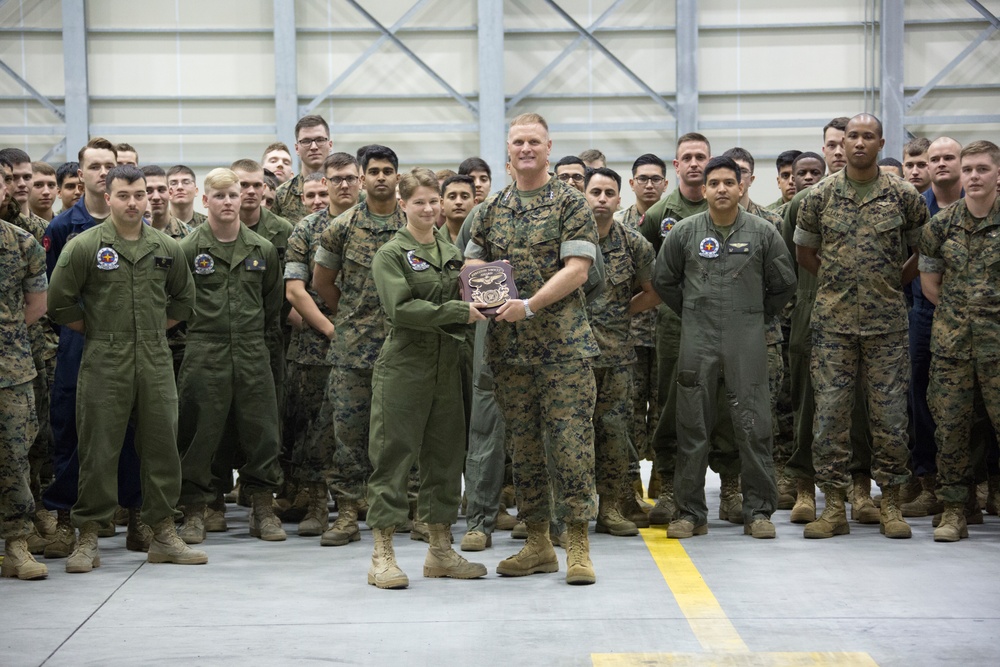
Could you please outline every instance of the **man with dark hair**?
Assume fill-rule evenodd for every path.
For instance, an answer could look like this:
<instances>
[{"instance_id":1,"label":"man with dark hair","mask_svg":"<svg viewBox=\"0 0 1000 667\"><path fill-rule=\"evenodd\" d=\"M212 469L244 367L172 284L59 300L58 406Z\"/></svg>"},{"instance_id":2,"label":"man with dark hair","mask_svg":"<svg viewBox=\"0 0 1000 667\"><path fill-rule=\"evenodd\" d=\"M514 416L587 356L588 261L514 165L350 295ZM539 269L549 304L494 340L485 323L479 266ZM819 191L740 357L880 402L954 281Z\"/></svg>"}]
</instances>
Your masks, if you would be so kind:
<instances>
[{"instance_id":1,"label":"man with dark hair","mask_svg":"<svg viewBox=\"0 0 1000 667\"><path fill-rule=\"evenodd\" d=\"M555 175L558 179L582 192L584 187L584 181L587 168L583 161L579 158L574 156L564 156L555 164L554 169Z\"/></svg>"},{"instance_id":2,"label":"man with dark hair","mask_svg":"<svg viewBox=\"0 0 1000 667\"><path fill-rule=\"evenodd\" d=\"M156 165L148 165L141 168L146 182L146 188L150 225L154 228L166 234L176 240L183 238L192 232L192 228L171 215L169 209L169 189L166 178L166 172L160 167Z\"/></svg>"},{"instance_id":3,"label":"man with dark hair","mask_svg":"<svg viewBox=\"0 0 1000 667\"><path fill-rule=\"evenodd\" d=\"M584 163L587 168L597 168L606 167L606 157L602 151L593 148L585 150L578 156Z\"/></svg>"},{"instance_id":4,"label":"man with dark hair","mask_svg":"<svg viewBox=\"0 0 1000 667\"><path fill-rule=\"evenodd\" d=\"M471 157L464 160L459 166L458 171L459 175L467 175L473 177L475 184L475 203L480 205L490 193L492 182L492 174L489 165L482 159L478 157Z\"/></svg>"},{"instance_id":5,"label":"man with dark hair","mask_svg":"<svg viewBox=\"0 0 1000 667\"><path fill-rule=\"evenodd\" d=\"M262 165L266 171L269 170L277 180L279 185L289 180L292 176L292 162L291 153L287 145L282 142L275 142L268 145L264 150L262 158Z\"/></svg>"},{"instance_id":6,"label":"man with dark hair","mask_svg":"<svg viewBox=\"0 0 1000 667\"><path fill-rule=\"evenodd\" d=\"M31 215L29 204L30 193L32 188L33 170L30 156L22 150L15 148L0 149L0 158L10 165L6 170L5 176L7 199L15 201L20 211L26 216Z\"/></svg>"},{"instance_id":7,"label":"man with dark hair","mask_svg":"<svg viewBox=\"0 0 1000 667\"><path fill-rule=\"evenodd\" d=\"M273 173L265 167L264 172L264 182L265 186L262 198L262 206L270 211L274 205L276 191L279 186L279 182Z\"/></svg>"},{"instance_id":8,"label":"man with dark hair","mask_svg":"<svg viewBox=\"0 0 1000 667\"><path fill-rule=\"evenodd\" d=\"M195 174L193 170L184 165L174 165L166 171L170 200L170 213L180 221L194 228L204 223L206 219L206 215L194 210L194 205L198 190Z\"/></svg>"},{"instance_id":9,"label":"man with dark hair","mask_svg":"<svg viewBox=\"0 0 1000 667\"><path fill-rule=\"evenodd\" d=\"M279 186L272 209L273 213L284 218L292 224L296 224L311 211L302 203L303 185L305 177L312 173L321 172L324 161L332 148L329 126L323 117L318 115L306 115L297 122L294 129L296 142L295 149L301 163L300 172Z\"/></svg>"},{"instance_id":10,"label":"man with dark hair","mask_svg":"<svg viewBox=\"0 0 1000 667\"><path fill-rule=\"evenodd\" d=\"M770 517L775 508L776 491L772 465L770 412L766 394L759 388L767 386L766 321L777 316L794 291L795 281L791 258L774 224L742 211L739 205L745 186L739 166L729 156L711 158L703 169L704 189L709 211L680 221L665 238L654 271L654 287L667 305L680 315L683 306L680 353L677 363L677 468L675 483L678 517L668 526L667 537L681 539L707 533L707 507L705 502L704 483L712 432L717 412L717 385L722 381L731 406L730 419L739 449L743 490L744 533L763 540L776 537ZM698 304L714 304L705 309Z\"/></svg>"},{"instance_id":11,"label":"man with dark hair","mask_svg":"<svg viewBox=\"0 0 1000 667\"><path fill-rule=\"evenodd\" d=\"M633 162L629 184L636 198L636 203L623 211L616 212L615 219L633 228L637 228L642 217L648 209L660 200L668 184L666 177L666 163L655 155L648 153L640 156Z\"/></svg>"},{"instance_id":12,"label":"man with dark hair","mask_svg":"<svg viewBox=\"0 0 1000 667\"><path fill-rule=\"evenodd\" d=\"M115 145L117 165L123 165L138 166L138 154L136 149L128 143L122 142Z\"/></svg>"},{"instance_id":13,"label":"man with dark hair","mask_svg":"<svg viewBox=\"0 0 1000 667\"><path fill-rule=\"evenodd\" d=\"M171 359L166 340L166 330L189 317L194 300L193 284L176 241L143 223L147 185L140 169L124 164L107 172L105 199L111 214L105 222L80 234L67 245L54 268L48 299L52 321L85 336L85 353L79 369L79 399L77 414L80 460L79 496L71 512L74 525L80 529L79 539L65 566L68 573L83 573L101 565L97 542L99 525L114 516L117 489L115 467L129 421L134 416L137 442L142 458L140 477L144 504L143 521L154 528L146 559L151 563L206 564L206 554L189 549L175 534L174 515L180 489L180 466L177 447L178 414Z\"/></svg>"},{"instance_id":14,"label":"man with dark hair","mask_svg":"<svg viewBox=\"0 0 1000 667\"><path fill-rule=\"evenodd\" d=\"M928 152L931 143L927 138L919 137L907 142L904 147L904 155L903 168L905 177L922 195L931 185L931 179Z\"/></svg>"},{"instance_id":15,"label":"man with dark hair","mask_svg":"<svg viewBox=\"0 0 1000 667\"><path fill-rule=\"evenodd\" d=\"M813 351L811 365L815 402L813 459L820 488L825 492L826 504L821 518L806 525L804 537L827 538L850 532L843 504L853 481L848 469L852 453L850 442L851 409L857 385L861 385L868 406L873 442L873 474L883 492L880 510L881 531L889 538L909 538L912 532L900 513L899 487L908 481L906 435L906 398L909 370L906 339L906 303L901 289L916 275L916 260L910 252L929 216L925 202L909 183L878 172L877 156L884 143L880 120L869 114L858 114L847 123L844 140L848 157L846 169L814 187L802 202L794 237L798 264L819 279L811 321Z\"/></svg>"},{"instance_id":16,"label":"man with dark hair","mask_svg":"<svg viewBox=\"0 0 1000 667\"><path fill-rule=\"evenodd\" d=\"M30 212L48 223L54 218L53 206L58 190L55 168L45 162L37 161L32 163L32 185L28 201Z\"/></svg>"},{"instance_id":17,"label":"man with dark hair","mask_svg":"<svg viewBox=\"0 0 1000 667\"><path fill-rule=\"evenodd\" d=\"M779 154L776 160L777 175L776 179L781 195L776 201L765 208L772 210L778 210L782 206L788 203L794 195L796 191L792 177L792 169L794 161L803 151L793 150L784 151Z\"/></svg>"},{"instance_id":18,"label":"man with dark hair","mask_svg":"<svg viewBox=\"0 0 1000 667\"><path fill-rule=\"evenodd\" d=\"M903 167L900 161L891 157L886 157L879 160L877 164L884 172L903 178Z\"/></svg>"},{"instance_id":19,"label":"man with dark hair","mask_svg":"<svg viewBox=\"0 0 1000 667\"><path fill-rule=\"evenodd\" d=\"M442 212L445 222L439 229L439 234L446 236L448 241L455 242L463 224L474 206L475 198L475 181L471 176L455 175L444 180L441 187L442 191Z\"/></svg>"},{"instance_id":20,"label":"man with dark hair","mask_svg":"<svg viewBox=\"0 0 1000 667\"><path fill-rule=\"evenodd\" d=\"M74 161L63 163L56 171L56 178L58 189L58 195L62 205L61 212L66 211L80 200L84 193L84 185L82 180L79 175L79 163Z\"/></svg>"}]
</instances>

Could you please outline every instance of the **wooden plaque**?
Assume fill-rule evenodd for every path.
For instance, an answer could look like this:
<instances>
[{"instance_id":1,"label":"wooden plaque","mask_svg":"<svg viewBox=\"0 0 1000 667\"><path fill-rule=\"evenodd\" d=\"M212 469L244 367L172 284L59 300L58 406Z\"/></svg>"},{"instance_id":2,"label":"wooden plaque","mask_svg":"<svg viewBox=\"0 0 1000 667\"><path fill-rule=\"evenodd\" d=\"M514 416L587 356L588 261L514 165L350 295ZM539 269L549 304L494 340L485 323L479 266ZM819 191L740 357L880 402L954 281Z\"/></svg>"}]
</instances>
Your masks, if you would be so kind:
<instances>
[{"instance_id":1,"label":"wooden plaque","mask_svg":"<svg viewBox=\"0 0 1000 667\"><path fill-rule=\"evenodd\" d=\"M463 269L460 275L462 298L468 302L482 302L488 306L479 310L486 316L494 316L499 308L509 300L518 298L518 291L513 278L512 268L507 262L497 261L481 265L469 266Z\"/></svg>"}]
</instances>

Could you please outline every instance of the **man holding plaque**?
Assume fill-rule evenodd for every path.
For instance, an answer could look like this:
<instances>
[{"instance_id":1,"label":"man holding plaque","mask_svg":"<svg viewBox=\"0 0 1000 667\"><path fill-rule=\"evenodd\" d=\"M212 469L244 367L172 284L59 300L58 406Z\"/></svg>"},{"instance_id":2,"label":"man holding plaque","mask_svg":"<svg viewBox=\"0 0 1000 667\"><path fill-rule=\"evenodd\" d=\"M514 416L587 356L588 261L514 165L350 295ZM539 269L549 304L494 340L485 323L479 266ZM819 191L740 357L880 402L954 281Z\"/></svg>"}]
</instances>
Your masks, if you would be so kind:
<instances>
[{"instance_id":1,"label":"man holding plaque","mask_svg":"<svg viewBox=\"0 0 1000 667\"><path fill-rule=\"evenodd\" d=\"M512 298L498 308L487 339L487 357L495 375L497 400L506 419L509 441L512 445L517 506L528 527L528 540L522 551L498 564L497 572L508 577L558 571L558 562L549 535L549 518L564 519L569 529L567 584L590 584L597 581L589 555L588 522L595 518L594 435L592 420L597 392L590 361L600 353L587 319L583 287L597 251L598 235L594 218L582 193L548 175L546 167L552 146L546 121L538 114L521 114L511 122L507 143L510 162L515 174L514 182L487 202L473 215L471 238L465 253L468 265L499 260L509 262L521 298ZM563 500L554 509L551 497Z\"/></svg>"}]
</instances>

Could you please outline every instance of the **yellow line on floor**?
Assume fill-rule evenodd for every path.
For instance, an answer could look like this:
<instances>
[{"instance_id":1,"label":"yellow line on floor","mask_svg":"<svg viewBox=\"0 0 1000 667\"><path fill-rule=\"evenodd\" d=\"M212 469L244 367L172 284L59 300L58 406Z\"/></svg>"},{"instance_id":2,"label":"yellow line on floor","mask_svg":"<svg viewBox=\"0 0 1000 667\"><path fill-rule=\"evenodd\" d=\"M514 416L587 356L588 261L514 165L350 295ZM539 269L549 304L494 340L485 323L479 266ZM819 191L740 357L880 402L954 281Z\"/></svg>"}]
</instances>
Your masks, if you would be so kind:
<instances>
[{"instance_id":1,"label":"yellow line on floor","mask_svg":"<svg viewBox=\"0 0 1000 667\"><path fill-rule=\"evenodd\" d=\"M665 654L655 653L610 654L592 654L592 664L596 667L791 667L877 667L877 663L866 653L781 652L745 653L708 653Z\"/></svg>"}]
</instances>

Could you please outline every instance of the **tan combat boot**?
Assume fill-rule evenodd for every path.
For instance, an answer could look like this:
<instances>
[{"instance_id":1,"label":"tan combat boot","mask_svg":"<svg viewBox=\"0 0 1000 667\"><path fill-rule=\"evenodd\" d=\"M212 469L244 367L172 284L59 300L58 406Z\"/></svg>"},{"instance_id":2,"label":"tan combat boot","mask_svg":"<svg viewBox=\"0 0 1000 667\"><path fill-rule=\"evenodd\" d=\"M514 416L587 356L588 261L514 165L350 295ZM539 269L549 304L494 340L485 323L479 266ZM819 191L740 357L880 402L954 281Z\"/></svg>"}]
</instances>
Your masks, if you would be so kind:
<instances>
[{"instance_id":1,"label":"tan combat boot","mask_svg":"<svg viewBox=\"0 0 1000 667\"><path fill-rule=\"evenodd\" d=\"M883 489L883 496L880 509L880 532L890 539L909 539L912 535L911 528L903 518L898 501L900 486L888 486Z\"/></svg>"},{"instance_id":2,"label":"tan combat boot","mask_svg":"<svg viewBox=\"0 0 1000 667\"><path fill-rule=\"evenodd\" d=\"M567 549L567 566L566 583L573 585L587 585L596 583L596 575L589 554L588 523L584 522L567 523L567 531L569 535L569 543Z\"/></svg>"},{"instance_id":3,"label":"tan combat boot","mask_svg":"<svg viewBox=\"0 0 1000 667\"><path fill-rule=\"evenodd\" d=\"M721 481L719 515L719 519L728 521L735 524L743 524L744 520L742 512L742 496L740 492L740 483L738 475L727 475L720 475Z\"/></svg>"},{"instance_id":4,"label":"tan combat boot","mask_svg":"<svg viewBox=\"0 0 1000 667\"><path fill-rule=\"evenodd\" d=\"M81 527L79 537L76 542L76 546L68 557L65 568L67 573L87 573L100 566L100 557L98 547L98 536L99 524L94 521L88 521Z\"/></svg>"},{"instance_id":5,"label":"tan combat boot","mask_svg":"<svg viewBox=\"0 0 1000 667\"><path fill-rule=\"evenodd\" d=\"M421 541L426 543L430 543L430 535L427 523L416 519L413 519L412 526L410 533L410 539L416 541Z\"/></svg>"},{"instance_id":6,"label":"tan combat boot","mask_svg":"<svg viewBox=\"0 0 1000 667\"><path fill-rule=\"evenodd\" d=\"M625 495L625 499L620 504L621 515L638 528L648 528L650 524L648 514L652 507L642 501L642 497L635 494Z\"/></svg>"},{"instance_id":7,"label":"tan combat boot","mask_svg":"<svg viewBox=\"0 0 1000 667\"><path fill-rule=\"evenodd\" d=\"M32 525L30 534L25 538L27 547L29 553L35 555L42 555L52 538L40 535L36 527Z\"/></svg>"},{"instance_id":8,"label":"tan combat boot","mask_svg":"<svg viewBox=\"0 0 1000 667\"><path fill-rule=\"evenodd\" d=\"M204 504L191 504L183 507L183 522L177 534L186 544L199 544L203 542L206 536L206 531L204 520L206 508Z\"/></svg>"},{"instance_id":9,"label":"tan combat boot","mask_svg":"<svg viewBox=\"0 0 1000 667\"><path fill-rule=\"evenodd\" d=\"M943 511L943 504L937 498L935 493L937 488L936 475L924 475L919 478L921 490L917 497L911 501L906 503L901 503L900 507L903 517L921 517L928 516L939 513Z\"/></svg>"},{"instance_id":10,"label":"tan combat boot","mask_svg":"<svg viewBox=\"0 0 1000 667\"><path fill-rule=\"evenodd\" d=\"M862 473L855 473L852 477L852 490L850 498L851 506L851 519L863 524L875 524L880 522L880 514L871 497L871 477Z\"/></svg>"},{"instance_id":11,"label":"tan combat boot","mask_svg":"<svg viewBox=\"0 0 1000 667\"><path fill-rule=\"evenodd\" d=\"M2 565L0 569L0 576L7 578L17 578L23 580L44 579L48 573L46 565L38 563L28 551L25 538L15 538L6 540Z\"/></svg>"},{"instance_id":12,"label":"tan combat boot","mask_svg":"<svg viewBox=\"0 0 1000 667\"><path fill-rule=\"evenodd\" d=\"M775 463L775 477L777 489L777 494L776 509L781 510L788 510L793 509L796 501L797 491L796 482L785 475L785 468L784 464Z\"/></svg>"},{"instance_id":13,"label":"tan combat boot","mask_svg":"<svg viewBox=\"0 0 1000 667\"><path fill-rule=\"evenodd\" d=\"M409 582L407 577L396 563L392 541L394 528L386 529L373 529L374 547L371 565L367 577L368 583L382 589L399 589L406 588Z\"/></svg>"},{"instance_id":14,"label":"tan combat boot","mask_svg":"<svg viewBox=\"0 0 1000 667\"><path fill-rule=\"evenodd\" d=\"M326 532L329 526L328 490L324 482L303 483L309 495L309 503L304 517L298 525L298 536L319 536Z\"/></svg>"},{"instance_id":15,"label":"tan combat boot","mask_svg":"<svg viewBox=\"0 0 1000 667\"><path fill-rule=\"evenodd\" d=\"M942 517L938 526L934 529L933 536L934 542L956 542L969 536L963 503L944 503Z\"/></svg>"},{"instance_id":16,"label":"tan combat boot","mask_svg":"<svg viewBox=\"0 0 1000 667\"><path fill-rule=\"evenodd\" d=\"M976 491L976 485L971 485L968 491L967 500L964 504L964 514L966 525L982 525L984 522L982 510L979 503ZM943 514L935 514L932 520L932 526L936 528L940 525Z\"/></svg>"},{"instance_id":17,"label":"tan combat boot","mask_svg":"<svg viewBox=\"0 0 1000 667\"><path fill-rule=\"evenodd\" d=\"M461 541L460 547L462 551L471 552L483 551L492 545L492 536L480 530L471 530L464 535Z\"/></svg>"},{"instance_id":18,"label":"tan combat boot","mask_svg":"<svg viewBox=\"0 0 1000 667\"><path fill-rule=\"evenodd\" d=\"M207 554L202 551L192 549L177 535L172 517L167 517L158 522L155 527L147 556L147 563L170 563L187 565L206 564L208 560Z\"/></svg>"},{"instance_id":19,"label":"tan combat boot","mask_svg":"<svg viewBox=\"0 0 1000 667\"><path fill-rule=\"evenodd\" d=\"M206 532L228 532L228 525L226 519L226 503L223 496L217 496L217 498L206 506L204 518L204 527Z\"/></svg>"},{"instance_id":20,"label":"tan combat boot","mask_svg":"<svg viewBox=\"0 0 1000 667\"><path fill-rule=\"evenodd\" d=\"M69 510L57 510L57 522L56 533L45 547L44 554L46 558L64 558L68 557L75 547L76 541L76 533L71 522Z\"/></svg>"},{"instance_id":21,"label":"tan combat boot","mask_svg":"<svg viewBox=\"0 0 1000 667\"><path fill-rule=\"evenodd\" d=\"M501 502L499 506L498 512L495 524L495 529L498 530L511 531L517 526L518 522L516 517L508 513L508 506Z\"/></svg>"},{"instance_id":22,"label":"tan combat boot","mask_svg":"<svg viewBox=\"0 0 1000 667\"><path fill-rule=\"evenodd\" d=\"M830 538L836 535L849 534L850 528L847 520L845 504L846 500L846 493L844 489L831 489L825 491L825 507L819 519L811 522L805 526L803 534L805 538L816 539Z\"/></svg>"},{"instance_id":23,"label":"tan combat boot","mask_svg":"<svg viewBox=\"0 0 1000 667\"><path fill-rule=\"evenodd\" d=\"M249 517L249 534L264 541L283 541L287 539L287 535L274 511L274 499L271 491L257 491L252 494L252 505Z\"/></svg>"},{"instance_id":24,"label":"tan combat boot","mask_svg":"<svg viewBox=\"0 0 1000 667\"><path fill-rule=\"evenodd\" d=\"M453 550L451 543L451 535L449 526L444 524L427 524L430 535L430 542L423 569L423 576L430 578L446 577L460 579L472 579L486 576L487 570L483 564L469 562Z\"/></svg>"},{"instance_id":25,"label":"tan combat boot","mask_svg":"<svg viewBox=\"0 0 1000 667\"><path fill-rule=\"evenodd\" d=\"M813 480L809 480L797 479L796 484L797 495L794 505L790 514L790 522L797 524L805 524L816 520L816 510L815 487Z\"/></svg>"},{"instance_id":26,"label":"tan combat boot","mask_svg":"<svg viewBox=\"0 0 1000 667\"><path fill-rule=\"evenodd\" d=\"M153 530L141 520L139 508L128 508L128 515L126 539L126 546L127 550L141 552L148 552L153 536Z\"/></svg>"},{"instance_id":27,"label":"tan combat boot","mask_svg":"<svg viewBox=\"0 0 1000 667\"><path fill-rule=\"evenodd\" d=\"M673 478L662 480L656 502L654 506L650 511L648 515L649 522L651 526L662 526L667 525L674 520L677 510L674 494Z\"/></svg>"},{"instance_id":28,"label":"tan combat boot","mask_svg":"<svg viewBox=\"0 0 1000 667\"><path fill-rule=\"evenodd\" d=\"M609 534L613 536L635 536L639 534L637 525L623 517L613 498L606 498L602 496L599 500L599 507L596 522L596 532Z\"/></svg>"},{"instance_id":29,"label":"tan combat boot","mask_svg":"<svg viewBox=\"0 0 1000 667\"><path fill-rule=\"evenodd\" d=\"M57 520L50 512L42 507L40 501L36 503L38 508L33 517L33 523L39 535L46 538L50 538L55 535L57 526Z\"/></svg>"},{"instance_id":30,"label":"tan combat boot","mask_svg":"<svg viewBox=\"0 0 1000 667\"><path fill-rule=\"evenodd\" d=\"M559 568L558 560L549 535L549 522L530 522L526 523L527 533L527 541L522 549L516 554L500 562L497 567L497 573L506 576L522 576L539 573L548 573L557 572Z\"/></svg>"},{"instance_id":31,"label":"tan combat boot","mask_svg":"<svg viewBox=\"0 0 1000 667\"><path fill-rule=\"evenodd\" d=\"M343 546L360 540L360 531L358 526L357 501L344 497L338 497L337 502L339 511L337 518L329 529L322 534L320 546Z\"/></svg>"}]
</instances>

